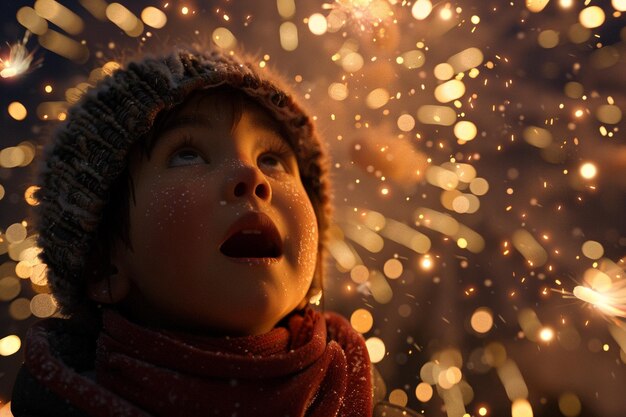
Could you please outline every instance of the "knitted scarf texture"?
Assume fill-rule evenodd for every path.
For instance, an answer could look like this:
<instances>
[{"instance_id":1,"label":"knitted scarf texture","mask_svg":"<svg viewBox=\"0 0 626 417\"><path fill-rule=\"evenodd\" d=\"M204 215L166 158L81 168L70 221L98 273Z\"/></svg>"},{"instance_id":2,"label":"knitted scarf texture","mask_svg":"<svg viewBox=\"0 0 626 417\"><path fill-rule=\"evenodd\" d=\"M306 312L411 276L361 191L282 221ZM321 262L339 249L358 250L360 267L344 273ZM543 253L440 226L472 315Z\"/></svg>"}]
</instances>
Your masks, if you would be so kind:
<instances>
[{"instance_id":1,"label":"knitted scarf texture","mask_svg":"<svg viewBox=\"0 0 626 417\"><path fill-rule=\"evenodd\" d=\"M210 338L146 328L129 321L115 311L104 311L103 328L98 338L95 365L95 381L76 372L51 352L46 339L46 324L35 326L27 338L26 365L36 379L54 393L92 416L144 416L157 415L180 416L214 416L367 417L372 415L371 366L363 339L343 317L330 312L324 314L309 309L286 318L284 325L262 335L230 338Z\"/></svg>"}]
</instances>

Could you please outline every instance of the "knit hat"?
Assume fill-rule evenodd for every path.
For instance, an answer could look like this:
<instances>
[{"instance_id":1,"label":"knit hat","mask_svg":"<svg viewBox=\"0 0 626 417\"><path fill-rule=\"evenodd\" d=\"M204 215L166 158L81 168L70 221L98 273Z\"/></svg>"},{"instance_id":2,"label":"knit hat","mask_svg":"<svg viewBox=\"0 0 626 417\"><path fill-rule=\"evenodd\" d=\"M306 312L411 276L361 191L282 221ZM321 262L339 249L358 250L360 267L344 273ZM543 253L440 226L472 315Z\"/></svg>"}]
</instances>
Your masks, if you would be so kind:
<instances>
[{"instance_id":1,"label":"knit hat","mask_svg":"<svg viewBox=\"0 0 626 417\"><path fill-rule=\"evenodd\" d=\"M302 182L315 210L319 229L319 248L320 260L312 286L320 288L322 275L325 235L328 228L331 209L325 146L316 133L311 119L290 93L265 69L262 74L254 68L251 62L215 51L206 52L180 51L167 56L143 59L115 72L97 85L69 110L67 119L56 132L47 147L38 180L39 189L35 195L39 203L34 210L41 260L47 265L49 286L63 314L72 314L86 299L86 273L87 259L94 249L103 216L112 189L128 163L128 154L132 146L149 133L157 115L183 102L193 91L225 85L239 90L266 109L282 126L296 154Z\"/></svg>"}]
</instances>

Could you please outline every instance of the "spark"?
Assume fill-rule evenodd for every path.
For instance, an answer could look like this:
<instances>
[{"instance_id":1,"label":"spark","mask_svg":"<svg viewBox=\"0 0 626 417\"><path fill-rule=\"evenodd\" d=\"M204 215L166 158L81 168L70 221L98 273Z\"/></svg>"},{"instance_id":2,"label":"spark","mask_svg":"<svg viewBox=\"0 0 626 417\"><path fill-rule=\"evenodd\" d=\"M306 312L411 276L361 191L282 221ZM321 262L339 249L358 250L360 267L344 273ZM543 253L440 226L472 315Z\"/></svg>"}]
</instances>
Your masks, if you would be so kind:
<instances>
[{"instance_id":1,"label":"spark","mask_svg":"<svg viewBox=\"0 0 626 417\"><path fill-rule=\"evenodd\" d=\"M608 288L594 289L580 285L575 287L573 291L574 296L598 309L601 313L608 317L619 317L626 318L626 280L615 280Z\"/></svg>"},{"instance_id":2,"label":"spark","mask_svg":"<svg viewBox=\"0 0 626 417\"><path fill-rule=\"evenodd\" d=\"M10 78L18 76L27 72L31 68L31 64L33 64L34 55L34 51L29 52L26 46L30 36L30 32L26 30L24 37L13 44L8 44L10 50L8 59L0 58L0 77L5 78ZM40 64L40 62L35 61L34 65Z\"/></svg>"}]
</instances>

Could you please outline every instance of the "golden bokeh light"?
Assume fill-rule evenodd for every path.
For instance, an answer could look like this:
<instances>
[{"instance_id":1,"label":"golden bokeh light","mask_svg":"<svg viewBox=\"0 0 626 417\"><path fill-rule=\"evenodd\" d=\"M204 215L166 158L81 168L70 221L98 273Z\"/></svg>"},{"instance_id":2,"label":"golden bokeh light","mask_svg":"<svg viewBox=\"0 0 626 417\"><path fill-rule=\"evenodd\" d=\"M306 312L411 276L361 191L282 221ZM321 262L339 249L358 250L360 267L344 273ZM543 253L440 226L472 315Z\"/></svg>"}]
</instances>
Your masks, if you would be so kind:
<instances>
[{"instance_id":1,"label":"golden bokeh light","mask_svg":"<svg viewBox=\"0 0 626 417\"><path fill-rule=\"evenodd\" d=\"M597 169L596 165L590 162L585 162L587 163L584 163L580 166L579 171L580 175L585 179L590 180L596 177L597 173Z\"/></svg>"},{"instance_id":2,"label":"golden bokeh light","mask_svg":"<svg viewBox=\"0 0 626 417\"><path fill-rule=\"evenodd\" d=\"M475 310L471 317L470 322L472 329L478 333L484 334L490 331L493 326L493 313L488 307L482 307Z\"/></svg>"},{"instance_id":3,"label":"golden bokeh light","mask_svg":"<svg viewBox=\"0 0 626 417\"><path fill-rule=\"evenodd\" d=\"M362 334L366 333L370 331L373 325L373 317L371 313L367 310L361 308L354 311L350 318L350 322L353 328L358 332Z\"/></svg>"},{"instance_id":4,"label":"golden bokeh light","mask_svg":"<svg viewBox=\"0 0 626 417\"><path fill-rule=\"evenodd\" d=\"M562 414L566 417L577 417L581 413L582 407L581 402L577 395L573 393L569 392L565 392L559 396L558 403L558 407Z\"/></svg>"},{"instance_id":5,"label":"golden bokeh light","mask_svg":"<svg viewBox=\"0 0 626 417\"><path fill-rule=\"evenodd\" d=\"M328 94L332 99L337 101L341 101L345 100L348 96L348 89L346 84L342 83L339 83L331 83L328 88Z\"/></svg>"},{"instance_id":6,"label":"golden bokeh light","mask_svg":"<svg viewBox=\"0 0 626 417\"><path fill-rule=\"evenodd\" d=\"M165 13L161 10L152 6L150 6L143 9L141 13L141 20L147 25L153 28L158 29L162 28L166 25L167 21L167 17Z\"/></svg>"},{"instance_id":7,"label":"golden bokeh light","mask_svg":"<svg viewBox=\"0 0 626 417\"><path fill-rule=\"evenodd\" d=\"M532 407L528 400L524 398L518 398L512 402L511 411L511 417L533 417L533 412Z\"/></svg>"},{"instance_id":8,"label":"golden bokeh light","mask_svg":"<svg viewBox=\"0 0 626 417\"><path fill-rule=\"evenodd\" d=\"M228 50L232 49L236 46L237 42L236 38L232 32L228 29L223 27L217 27L212 33L212 40L219 48Z\"/></svg>"},{"instance_id":9,"label":"golden bokeh light","mask_svg":"<svg viewBox=\"0 0 626 417\"><path fill-rule=\"evenodd\" d=\"M372 363L378 363L384 359L386 353L386 349L385 344L380 338L376 337L372 337L367 339L365 343L369 354L370 359Z\"/></svg>"},{"instance_id":10,"label":"golden bokeh light","mask_svg":"<svg viewBox=\"0 0 626 417\"><path fill-rule=\"evenodd\" d=\"M554 338L555 334L553 329L549 327L543 327L539 332L539 339L545 342L551 342Z\"/></svg>"},{"instance_id":11,"label":"golden bokeh light","mask_svg":"<svg viewBox=\"0 0 626 417\"><path fill-rule=\"evenodd\" d=\"M431 385L427 383L423 382L422 382L417 385L417 386L415 390L415 395L416 397L419 401L424 403L430 401L433 395L433 389Z\"/></svg>"},{"instance_id":12,"label":"golden bokeh light","mask_svg":"<svg viewBox=\"0 0 626 417\"><path fill-rule=\"evenodd\" d=\"M449 126L455 123L457 118L455 111L449 107L433 105L423 105L418 108L417 117L420 122L426 124Z\"/></svg>"},{"instance_id":13,"label":"golden bokeh light","mask_svg":"<svg viewBox=\"0 0 626 417\"><path fill-rule=\"evenodd\" d=\"M0 356L9 356L14 354L19 351L21 346L21 342L20 338L16 335L9 335L0 339Z\"/></svg>"},{"instance_id":14,"label":"golden bokeh light","mask_svg":"<svg viewBox=\"0 0 626 417\"><path fill-rule=\"evenodd\" d=\"M538 42L541 47L547 49L551 49L556 47L559 43L559 32L552 30L545 30L539 33Z\"/></svg>"},{"instance_id":15,"label":"golden bokeh light","mask_svg":"<svg viewBox=\"0 0 626 417\"><path fill-rule=\"evenodd\" d=\"M46 318L52 316L57 310L57 305L53 298L50 294L45 293L41 293L36 295L31 299L30 306L32 314L37 317L42 318Z\"/></svg>"},{"instance_id":16,"label":"golden bokeh light","mask_svg":"<svg viewBox=\"0 0 626 417\"><path fill-rule=\"evenodd\" d=\"M451 79L454 75L454 69L450 64L446 63L440 63L434 67L434 73L435 77L439 80L444 81Z\"/></svg>"},{"instance_id":17,"label":"golden bokeh light","mask_svg":"<svg viewBox=\"0 0 626 417\"><path fill-rule=\"evenodd\" d=\"M277 0L277 9L280 15L283 19L287 19L292 18L296 11L295 0Z\"/></svg>"},{"instance_id":18,"label":"golden bokeh light","mask_svg":"<svg viewBox=\"0 0 626 417\"><path fill-rule=\"evenodd\" d=\"M10 116L14 119L18 121L21 121L25 119L27 115L27 110L25 106L21 103L17 101L14 101L9 104L7 109Z\"/></svg>"},{"instance_id":19,"label":"golden bokeh light","mask_svg":"<svg viewBox=\"0 0 626 417\"><path fill-rule=\"evenodd\" d=\"M404 114L400 115L397 120L397 125L400 130L404 132L409 132L414 129L416 123L414 117L409 114Z\"/></svg>"},{"instance_id":20,"label":"golden bokeh light","mask_svg":"<svg viewBox=\"0 0 626 417\"><path fill-rule=\"evenodd\" d=\"M287 51L293 51L297 49L299 41L298 38L298 30L296 25L292 22L284 22L279 26L279 31L280 43L282 48Z\"/></svg>"},{"instance_id":21,"label":"golden bokeh light","mask_svg":"<svg viewBox=\"0 0 626 417\"><path fill-rule=\"evenodd\" d=\"M47 21L43 18L31 7L26 6L19 9L16 15L18 22L32 33L37 35L41 35L45 33L48 29L48 25Z\"/></svg>"},{"instance_id":22,"label":"golden bokeh light","mask_svg":"<svg viewBox=\"0 0 626 417\"><path fill-rule=\"evenodd\" d=\"M476 136L478 132L476 125L470 121L462 120L455 124L454 129L454 134L456 138L462 141L467 142L473 140Z\"/></svg>"},{"instance_id":23,"label":"golden bokeh light","mask_svg":"<svg viewBox=\"0 0 626 417\"><path fill-rule=\"evenodd\" d=\"M403 264L397 259L393 258L386 261L383 267L383 272L387 278L392 279L397 279L402 275L403 271Z\"/></svg>"},{"instance_id":24,"label":"golden bokeh light","mask_svg":"<svg viewBox=\"0 0 626 417\"><path fill-rule=\"evenodd\" d=\"M416 0L411 8L411 12L413 17L418 20L423 20L427 18L430 14L433 8L432 4L430 0Z\"/></svg>"},{"instance_id":25,"label":"golden bokeh light","mask_svg":"<svg viewBox=\"0 0 626 417\"><path fill-rule=\"evenodd\" d=\"M605 19L605 14L601 7L597 6L589 6L580 11L579 16L579 20L580 24L586 28L595 28L600 26L604 23Z\"/></svg>"},{"instance_id":26,"label":"golden bokeh light","mask_svg":"<svg viewBox=\"0 0 626 417\"><path fill-rule=\"evenodd\" d=\"M397 405L401 407L405 407L407 405L408 401L408 396L404 390L400 389L395 389L390 392L389 397L389 402L392 404Z\"/></svg>"},{"instance_id":27,"label":"golden bokeh light","mask_svg":"<svg viewBox=\"0 0 626 417\"><path fill-rule=\"evenodd\" d=\"M382 107L386 105L390 98L389 92L383 88L378 88L373 90L367 95L366 100L366 104L369 108L373 109L377 109Z\"/></svg>"},{"instance_id":28,"label":"golden bokeh light","mask_svg":"<svg viewBox=\"0 0 626 417\"><path fill-rule=\"evenodd\" d=\"M0 301L9 301L13 299L19 295L21 291L21 287L20 280L15 277L9 276L0 279Z\"/></svg>"},{"instance_id":29,"label":"golden bokeh light","mask_svg":"<svg viewBox=\"0 0 626 417\"><path fill-rule=\"evenodd\" d=\"M406 68L410 69L414 69L422 67L426 61L426 58L423 52L418 50L412 50L405 52L401 55L402 59L402 63Z\"/></svg>"},{"instance_id":30,"label":"golden bokeh light","mask_svg":"<svg viewBox=\"0 0 626 417\"><path fill-rule=\"evenodd\" d=\"M583 255L590 259L595 260L600 259L604 254L604 249L601 243L593 240L589 240L584 242L581 248Z\"/></svg>"},{"instance_id":31,"label":"golden bokeh light","mask_svg":"<svg viewBox=\"0 0 626 417\"><path fill-rule=\"evenodd\" d=\"M434 93L436 99L441 103L447 103L451 101L455 100L461 97L465 94L465 86L463 82L455 79L443 83L436 87Z\"/></svg>"},{"instance_id":32,"label":"golden bokeh light","mask_svg":"<svg viewBox=\"0 0 626 417\"><path fill-rule=\"evenodd\" d=\"M322 35L327 32L328 27L328 23L326 19L322 14L318 13L314 13L309 17L308 21L308 25L309 29L313 34L318 36Z\"/></svg>"},{"instance_id":33,"label":"golden bokeh light","mask_svg":"<svg viewBox=\"0 0 626 417\"><path fill-rule=\"evenodd\" d=\"M549 2L549 0L526 0L526 6L531 12L536 13L541 12L546 6Z\"/></svg>"}]
</instances>

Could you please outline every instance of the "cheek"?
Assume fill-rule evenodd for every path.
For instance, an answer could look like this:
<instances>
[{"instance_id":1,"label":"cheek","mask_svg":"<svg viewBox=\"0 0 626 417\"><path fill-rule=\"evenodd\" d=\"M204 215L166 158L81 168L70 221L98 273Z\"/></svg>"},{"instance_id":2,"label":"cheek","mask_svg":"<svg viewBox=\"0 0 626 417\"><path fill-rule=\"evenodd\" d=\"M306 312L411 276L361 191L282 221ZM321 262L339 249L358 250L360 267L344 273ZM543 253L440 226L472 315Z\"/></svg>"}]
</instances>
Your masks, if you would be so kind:
<instances>
[{"instance_id":1,"label":"cheek","mask_svg":"<svg viewBox=\"0 0 626 417\"><path fill-rule=\"evenodd\" d=\"M137 194L137 204L133 211L131 219L131 234L134 238L133 243L140 243L150 256L169 255L176 256L190 251L195 252L194 243L212 235L208 229L210 219L214 216L213 209L210 203L209 188L205 182L181 181L174 184L146 187ZM139 251L143 248L134 248Z\"/></svg>"},{"instance_id":2,"label":"cheek","mask_svg":"<svg viewBox=\"0 0 626 417\"><path fill-rule=\"evenodd\" d=\"M286 186L283 190L285 198L286 212L289 216L290 228L290 232L286 240L286 245L294 248L295 262L301 267L308 266L312 271L317 261L318 243L319 236L316 216L307 194L303 187L291 184Z\"/></svg>"}]
</instances>

